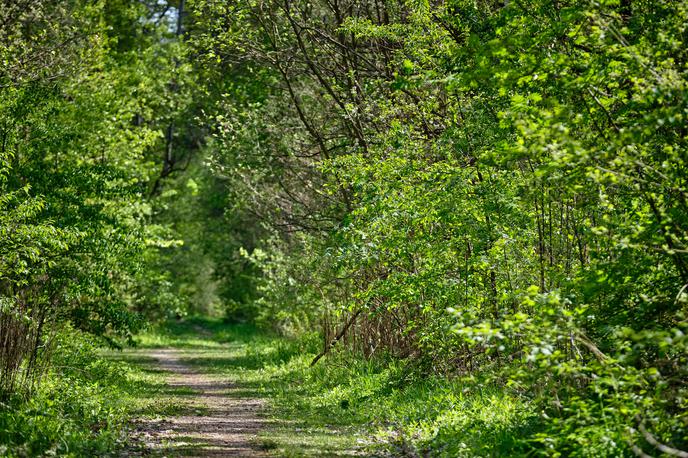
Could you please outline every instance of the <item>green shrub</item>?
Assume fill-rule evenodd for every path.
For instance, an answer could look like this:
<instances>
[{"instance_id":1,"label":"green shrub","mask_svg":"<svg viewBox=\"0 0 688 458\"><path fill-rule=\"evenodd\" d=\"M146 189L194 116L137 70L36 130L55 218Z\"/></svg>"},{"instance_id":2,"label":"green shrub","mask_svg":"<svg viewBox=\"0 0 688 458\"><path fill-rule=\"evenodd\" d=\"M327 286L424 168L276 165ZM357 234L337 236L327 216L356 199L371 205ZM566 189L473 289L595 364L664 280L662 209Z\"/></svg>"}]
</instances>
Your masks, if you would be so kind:
<instances>
[{"instance_id":1,"label":"green shrub","mask_svg":"<svg viewBox=\"0 0 688 458\"><path fill-rule=\"evenodd\" d=\"M137 389L131 369L126 363L113 361L100 356L96 345L91 339L75 330L69 329L56 338L55 353L52 366L44 376L44 380L33 391L12 396L0 405L0 455L9 457L56 456L82 457L87 456L110 456L126 444L126 422L132 414L131 396Z\"/></svg>"}]
</instances>

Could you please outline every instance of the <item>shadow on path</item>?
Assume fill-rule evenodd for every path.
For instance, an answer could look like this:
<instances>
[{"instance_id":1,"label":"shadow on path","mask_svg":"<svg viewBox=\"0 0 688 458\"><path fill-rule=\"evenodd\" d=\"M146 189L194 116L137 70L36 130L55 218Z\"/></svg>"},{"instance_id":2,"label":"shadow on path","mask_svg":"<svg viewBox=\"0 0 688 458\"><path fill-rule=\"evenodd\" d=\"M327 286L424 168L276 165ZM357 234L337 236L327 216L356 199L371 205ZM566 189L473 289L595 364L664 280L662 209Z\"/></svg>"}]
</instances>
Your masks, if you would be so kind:
<instances>
[{"instance_id":1,"label":"shadow on path","mask_svg":"<svg viewBox=\"0 0 688 458\"><path fill-rule=\"evenodd\" d=\"M268 454L257 445L256 436L265 426L267 421L261 414L264 402L259 399L236 396L232 390L243 391L239 386L216 379L192 367L183 360L188 359L202 358L202 350L197 353L190 349L183 350L173 349L158 349L138 352L144 356L153 359L160 368L169 374L166 384L175 391L192 392L181 396L175 396L182 408L179 414L161 419L138 419L135 425L134 437L144 444L147 454L180 457L264 457Z\"/></svg>"}]
</instances>

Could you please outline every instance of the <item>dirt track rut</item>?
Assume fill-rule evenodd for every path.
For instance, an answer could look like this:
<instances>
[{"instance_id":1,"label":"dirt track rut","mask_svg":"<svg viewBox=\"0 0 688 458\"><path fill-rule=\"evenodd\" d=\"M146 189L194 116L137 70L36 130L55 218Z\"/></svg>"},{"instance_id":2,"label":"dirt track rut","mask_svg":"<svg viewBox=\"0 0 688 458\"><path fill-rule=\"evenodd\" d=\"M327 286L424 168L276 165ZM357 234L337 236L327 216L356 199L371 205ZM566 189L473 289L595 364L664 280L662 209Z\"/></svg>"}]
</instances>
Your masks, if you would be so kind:
<instances>
[{"instance_id":1,"label":"dirt track rut","mask_svg":"<svg viewBox=\"0 0 688 458\"><path fill-rule=\"evenodd\" d=\"M233 394L238 388L230 382L219 380L196 370L184 361L194 358L193 351L173 349L148 350L145 355L156 360L161 369L169 373L166 384L186 394L176 396L183 405L182 414L137 422L135 436L144 444L144 448L152 455L175 457L262 457L269 456L259 446L255 436L264 428L266 420L260 414L264 403L259 399L244 398Z\"/></svg>"}]
</instances>

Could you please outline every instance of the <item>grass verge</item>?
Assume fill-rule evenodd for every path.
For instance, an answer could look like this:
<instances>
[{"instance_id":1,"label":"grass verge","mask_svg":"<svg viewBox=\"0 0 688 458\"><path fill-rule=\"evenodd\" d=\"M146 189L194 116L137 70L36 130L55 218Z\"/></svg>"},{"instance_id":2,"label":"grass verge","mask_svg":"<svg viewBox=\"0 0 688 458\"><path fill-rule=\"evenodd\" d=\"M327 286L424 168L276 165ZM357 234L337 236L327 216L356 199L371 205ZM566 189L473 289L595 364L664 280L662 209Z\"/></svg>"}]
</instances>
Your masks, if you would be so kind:
<instances>
[{"instance_id":1,"label":"grass verge","mask_svg":"<svg viewBox=\"0 0 688 458\"><path fill-rule=\"evenodd\" d=\"M187 355L185 361L204 373L236 384L229 395L266 400L269 425L256 440L260 448L278 457L414 456L460 457L525 455L524 441L535 429L536 417L531 406L521 398L512 398L502 389L472 381L420 376L407 363L391 359L365 360L343 351L334 351L312 368L308 366L318 349L318 342L312 339L291 340L262 332L249 325L227 325L216 319L192 318L168 323L137 337L138 345L143 351L101 351L87 338L72 331L59 341L53 368L40 388L29 398L13 398L0 405L0 455L10 457L51 456L115 456L120 453L137 454L137 445L127 438L132 418L155 418L179 414L183 406L176 401L186 393L165 385L165 375L146 354L146 349L174 347Z\"/></svg>"},{"instance_id":2,"label":"grass verge","mask_svg":"<svg viewBox=\"0 0 688 458\"><path fill-rule=\"evenodd\" d=\"M138 338L142 347L176 347L193 351L195 357L185 360L200 371L233 381L238 385L232 395L268 400L271 425L258 439L260 447L279 457L340 456L517 456L525 453L523 438L532 433L537 418L528 402L510 396L502 389L472 381L420 376L407 363L386 359L367 361L343 351L334 351L312 368L308 365L318 350L318 342L312 339L290 340L261 332L248 325L226 325L218 320L196 318L180 322L174 322Z\"/></svg>"}]
</instances>

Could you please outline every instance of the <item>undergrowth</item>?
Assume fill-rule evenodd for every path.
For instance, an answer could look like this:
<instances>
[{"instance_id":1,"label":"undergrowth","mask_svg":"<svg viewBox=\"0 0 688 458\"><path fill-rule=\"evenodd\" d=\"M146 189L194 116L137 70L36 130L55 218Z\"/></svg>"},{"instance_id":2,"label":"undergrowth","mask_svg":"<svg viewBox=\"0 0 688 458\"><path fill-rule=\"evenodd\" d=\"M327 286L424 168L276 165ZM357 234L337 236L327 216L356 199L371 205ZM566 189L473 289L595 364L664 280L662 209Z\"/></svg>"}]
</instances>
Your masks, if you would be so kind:
<instances>
[{"instance_id":1,"label":"undergrowth","mask_svg":"<svg viewBox=\"0 0 688 458\"><path fill-rule=\"evenodd\" d=\"M103 353L91 339L72 329L57 337L51 369L45 374L42 381L33 391L15 395L3 401L0 407L0 456L8 457L65 456L69 457L112 456L125 448L133 447L128 438L129 422L134 415L144 415L153 411L152 395L163 390L162 379L159 374L127 361L115 359Z\"/></svg>"},{"instance_id":2,"label":"undergrowth","mask_svg":"<svg viewBox=\"0 0 688 458\"><path fill-rule=\"evenodd\" d=\"M268 363L257 377L264 380L263 387L274 398L279 412L285 418L300 418L309 426L330 425L349 429L357 439L357 443L369 454L401 456L513 456L522 452L522 437L528 433L535 418L529 404L517 398L509 396L502 388L458 379L448 379L437 376L428 377L415 372L403 362L380 359L373 361L360 360L343 352L335 352L327 360L312 368L307 367L312 355L294 354L292 358L276 364Z\"/></svg>"},{"instance_id":3,"label":"undergrowth","mask_svg":"<svg viewBox=\"0 0 688 458\"><path fill-rule=\"evenodd\" d=\"M365 456L512 456L524 454L528 436L536 431L538 418L527 399L509 395L505 388L475 380L425 376L412 364L383 357L368 361L342 350L335 350L313 367L308 366L320 347L315 335L292 340L262 332L249 325L225 325L221 321L194 318L187 321L175 322L139 338L140 345L150 347L174 346L195 351L188 362L204 372L229 378L238 383L234 395L268 399L270 404L269 414L273 417L272 427L262 433L261 443L276 456L348 456L353 453Z\"/></svg>"}]
</instances>

